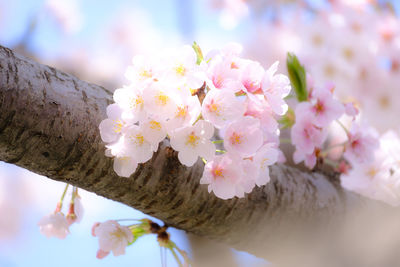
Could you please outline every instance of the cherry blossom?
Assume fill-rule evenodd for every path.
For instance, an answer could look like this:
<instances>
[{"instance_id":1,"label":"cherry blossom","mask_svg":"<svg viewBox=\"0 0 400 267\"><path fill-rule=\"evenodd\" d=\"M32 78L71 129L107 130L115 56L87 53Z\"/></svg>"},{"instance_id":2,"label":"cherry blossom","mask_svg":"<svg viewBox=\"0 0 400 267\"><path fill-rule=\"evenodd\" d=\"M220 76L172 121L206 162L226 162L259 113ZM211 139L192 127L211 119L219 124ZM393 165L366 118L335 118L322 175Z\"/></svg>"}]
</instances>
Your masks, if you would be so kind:
<instances>
[{"instance_id":1,"label":"cherry blossom","mask_svg":"<svg viewBox=\"0 0 400 267\"><path fill-rule=\"evenodd\" d=\"M266 98L271 108L276 114L281 115L285 114L288 108L288 107L284 99L290 92L291 88L290 83L288 77L282 74L275 74L277 70L279 62L275 62L265 73L262 79L261 87Z\"/></svg>"},{"instance_id":2,"label":"cherry blossom","mask_svg":"<svg viewBox=\"0 0 400 267\"><path fill-rule=\"evenodd\" d=\"M113 255L117 256L125 254L125 249L128 244L133 241L133 235L131 231L128 227L120 225L117 221L110 220L103 223L97 224L93 227L93 232L95 236L99 238L99 249L97 253L97 257L101 259L108 255L112 250Z\"/></svg>"},{"instance_id":3,"label":"cherry blossom","mask_svg":"<svg viewBox=\"0 0 400 267\"><path fill-rule=\"evenodd\" d=\"M272 143L268 143L264 145L257 151L257 152L253 158L253 162L255 163L256 167L255 169L259 170L258 174L255 180L255 182L257 186L261 186L266 184L270 181L269 170L269 166L273 165L274 164L278 161L279 154L279 150L274 146L276 145Z\"/></svg>"},{"instance_id":4,"label":"cherry blossom","mask_svg":"<svg viewBox=\"0 0 400 267\"><path fill-rule=\"evenodd\" d=\"M320 127L324 127L331 123L332 121L341 117L344 112L344 107L342 103L337 100L333 98L333 93L327 88L315 88L312 92L310 101L307 105L307 109L315 115L314 124Z\"/></svg>"},{"instance_id":5,"label":"cherry blossom","mask_svg":"<svg viewBox=\"0 0 400 267\"><path fill-rule=\"evenodd\" d=\"M244 172L241 164L236 163L241 161L238 156L227 153L223 155L215 156L214 161L209 161L205 166L203 175L200 181L200 184L208 184L208 190L209 192L213 191L216 196L223 199L227 199L232 198L237 195L238 190L241 194L243 190L242 185L242 181L244 177Z\"/></svg>"},{"instance_id":6,"label":"cherry blossom","mask_svg":"<svg viewBox=\"0 0 400 267\"><path fill-rule=\"evenodd\" d=\"M118 104L112 104L107 107L107 113L108 119L103 120L100 124L99 126L100 132L101 137L104 142L114 142L118 140L118 139L121 135L126 124L125 121L123 121L121 117L122 113L122 110Z\"/></svg>"},{"instance_id":7,"label":"cherry blossom","mask_svg":"<svg viewBox=\"0 0 400 267\"><path fill-rule=\"evenodd\" d=\"M352 163L355 162L361 163L364 162L372 161L374 156L373 151L379 147L378 136L376 131L370 127L363 125L353 124L348 134L348 141L345 147L344 157Z\"/></svg>"},{"instance_id":8,"label":"cherry blossom","mask_svg":"<svg viewBox=\"0 0 400 267\"><path fill-rule=\"evenodd\" d=\"M296 121L291 130L292 143L296 146L297 151L300 153L309 154L313 153L316 147L321 147L326 137L326 132L321 128L316 126L314 122L315 121L315 117L313 113L307 112L309 106L307 102L301 102L297 107L295 112L296 116Z\"/></svg>"},{"instance_id":9,"label":"cherry blossom","mask_svg":"<svg viewBox=\"0 0 400 267\"><path fill-rule=\"evenodd\" d=\"M205 120L209 121L217 128L221 128L225 126L245 113L245 105L235 96L234 92L226 89L222 90L218 90L212 89L207 94L202 104L202 114Z\"/></svg>"},{"instance_id":10,"label":"cherry blossom","mask_svg":"<svg viewBox=\"0 0 400 267\"><path fill-rule=\"evenodd\" d=\"M263 143L263 134L260 128L260 124L259 120L249 116L245 116L228 125L226 131L225 130L224 143L225 147L228 152L235 153L243 157L248 157L254 155Z\"/></svg>"},{"instance_id":11,"label":"cherry blossom","mask_svg":"<svg viewBox=\"0 0 400 267\"><path fill-rule=\"evenodd\" d=\"M50 214L43 217L38 223L39 229L40 227L40 232L46 236L48 238L53 236L56 237L60 239L65 239L65 238L69 233L69 225L66 218L63 213L59 212L55 212L55 213Z\"/></svg>"},{"instance_id":12,"label":"cherry blossom","mask_svg":"<svg viewBox=\"0 0 400 267\"><path fill-rule=\"evenodd\" d=\"M187 166L192 166L197 160L199 156L204 158L207 160L212 160L215 154L215 146L210 140L214 132L214 128L211 123L206 121L200 120L193 126L184 127L172 132L170 137L170 141L172 148L179 152L178 157L181 163Z\"/></svg>"}]
</instances>

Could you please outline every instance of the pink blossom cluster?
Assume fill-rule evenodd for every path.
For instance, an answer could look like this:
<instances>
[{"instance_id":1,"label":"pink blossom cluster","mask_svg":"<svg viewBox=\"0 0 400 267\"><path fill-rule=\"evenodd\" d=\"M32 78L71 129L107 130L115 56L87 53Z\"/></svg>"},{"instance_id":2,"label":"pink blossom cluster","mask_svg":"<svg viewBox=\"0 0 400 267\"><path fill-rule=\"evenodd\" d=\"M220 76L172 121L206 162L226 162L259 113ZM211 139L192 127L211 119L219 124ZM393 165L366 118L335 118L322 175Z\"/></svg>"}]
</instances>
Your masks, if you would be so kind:
<instances>
[{"instance_id":1,"label":"pink blossom cluster","mask_svg":"<svg viewBox=\"0 0 400 267\"><path fill-rule=\"evenodd\" d=\"M376 130L364 122L360 124L358 110L353 103L343 103L335 99L332 86L309 88L308 100L298 104L295 110L295 122L291 130L292 143L296 148L293 157L295 164L303 161L308 168L314 168L318 159L332 164L332 155L340 164L333 163L335 168L341 172L341 183L344 188L374 199L380 200L395 206L400 205L400 138L394 131L390 131L380 136ZM337 143L330 130L333 123L338 123L345 133L345 140ZM346 121L347 116L349 129L340 121ZM329 153L339 148L339 156L333 156L338 152ZM330 146L325 145L330 138Z\"/></svg>"},{"instance_id":2,"label":"pink blossom cluster","mask_svg":"<svg viewBox=\"0 0 400 267\"><path fill-rule=\"evenodd\" d=\"M377 3L381 1L353 0L333 0L328 6L312 9L313 16L309 17L310 11L305 5L294 12L287 11L284 16L277 16L269 23L255 20L257 31L255 35L250 38L251 43L248 49L256 59L267 64L276 60L284 60L288 51L293 52L301 59L308 71L318 83L334 82L336 86L336 94L341 99L356 99L362 110L363 116L382 133L400 123L400 119L397 115L400 111L400 105L396 102L400 97L400 90L396 89L400 79L400 17L385 7L376 7L366 3ZM270 42L273 35L274 42Z\"/></svg>"},{"instance_id":3,"label":"pink blossom cluster","mask_svg":"<svg viewBox=\"0 0 400 267\"><path fill-rule=\"evenodd\" d=\"M102 139L107 143L107 155L114 157L114 169L118 175L128 177L134 172L139 164L150 160L162 140L168 137L172 148L177 151L180 162L187 166L192 166L201 157L206 163L201 183L208 184L209 191L213 191L217 197L223 198L244 197L244 193L249 193L256 185L261 186L269 181L269 166L277 162L279 154L279 131L276 116L285 114L288 108L284 100L291 90L289 79L284 74L276 74L278 63L273 64L267 71L257 62L240 57L241 47L236 44L229 44L224 49L211 51L203 61L201 51L185 46L178 50L164 52L160 57L135 57L126 75L130 81L129 85L115 91L114 96L115 103L107 107L107 117L99 126ZM216 128L222 139L213 141ZM201 102L198 96L202 93L206 94ZM216 144L222 147L217 150Z\"/></svg>"},{"instance_id":4,"label":"pink blossom cluster","mask_svg":"<svg viewBox=\"0 0 400 267\"><path fill-rule=\"evenodd\" d=\"M346 159L350 161L352 166L351 170L342 174L341 179L341 183L344 188L351 190L370 198L380 200L394 206L400 206L400 139L398 134L394 131L389 131L379 137L379 142L377 142L378 138L372 138L373 132L368 136L368 131L364 130L352 133L353 138L348 148L355 142L357 142L355 148L350 149L345 152ZM373 151L369 151L372 146L374 147Z\"/></svg>"}]
</instances>

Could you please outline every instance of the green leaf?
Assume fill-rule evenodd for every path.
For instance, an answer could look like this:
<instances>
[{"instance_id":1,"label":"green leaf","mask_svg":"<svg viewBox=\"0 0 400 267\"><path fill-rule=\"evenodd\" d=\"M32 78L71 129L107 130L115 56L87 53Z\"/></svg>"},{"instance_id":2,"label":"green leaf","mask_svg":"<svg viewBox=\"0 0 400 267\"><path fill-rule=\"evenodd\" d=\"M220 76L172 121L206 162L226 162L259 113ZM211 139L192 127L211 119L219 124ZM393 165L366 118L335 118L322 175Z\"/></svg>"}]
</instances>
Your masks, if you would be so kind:
<instances>
[{"instance_id":1,"label":"green leaf","mask_svg":"<svg viewBox=\"0 0 400 267\"><path fill-rule=\"evenodd\" d=\"M193 42L192 48L193 48L197 56L197 62L196 62L199 66L200 64L204 59L203 54L199 45L195 42Z\"/></svg>"},{"instance_id":2,"label":"green leaf","mask_svg":"<svg viewBox=\"0 0 400 267\"><path fill-rule=\"evenodd\" d=\"M295 122L295 115L294 110L289 107L288 111L286 113L278 122L282 125L280 129L282 130L287 128L291 128Z\"/></svg>"},{"instance_id":3,"label":"green leaf","mask_svg":"<svg viewBox=\"0 0 400 267\"><path fill-rule=\"evenodd\" d=\"M293 88L296 94L296 96L299 102L306 101L308 100L308 94L306 80L306 74L305 69L300 63L297 57L292 53L288 53L287 56L287 60L286 62L290 81Z\"/></svg>"}]
</instances>

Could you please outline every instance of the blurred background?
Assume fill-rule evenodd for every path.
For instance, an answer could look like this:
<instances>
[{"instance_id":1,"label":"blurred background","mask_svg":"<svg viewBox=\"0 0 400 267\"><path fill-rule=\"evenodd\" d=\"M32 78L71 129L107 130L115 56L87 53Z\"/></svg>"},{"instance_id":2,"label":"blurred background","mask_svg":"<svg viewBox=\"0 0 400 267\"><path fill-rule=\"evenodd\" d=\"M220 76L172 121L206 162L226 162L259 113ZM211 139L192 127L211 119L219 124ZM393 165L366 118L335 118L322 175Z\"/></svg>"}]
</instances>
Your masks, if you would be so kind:
<instances>
[{"instance_id":1,"label":"blurred background","mask_svg":"<svg viewBox=\"0 0 400 267\"><path fill-rule=\"evenodd\" d=\"M277 60L281 62L280 71L285 72L285 58L288 51L295 52L312 76L316 84L335 83L338 96L345 101L355 101L362 111L362 117L382 132L392 128L399 130L400 120L400 24L398 16L400 9L400 1L356 0L189 0L113 0L0 0L0 44L43 63L73 74L81 79L101 85L113 91L125 84L124 73L134 55L150 53L157 49L178 46L196 41L205 52L215 48L222 48L227 42L238 42L243 45L245 56L260 61L266 69ZM109 256L102 260L96 259L95 255L98 248L97 239L90 235L90 229L94 222L112 219L133 218L140 219L148 216L123 205L80 190L85 213L82 223L71 226L71 233L65 240L49 239L40 234L37 224L41 217L53 211L65 185L10 165L0 162L0 266L132 266L161 266L159 247L154 236L144 237L127 249L127 254L119 257ZM211 256L226 255L229 259L229 266L266 266L267 262L247 254L222 247L218 247ZM184 232L171 229L172 240L192 255L191 247L197 248L202 241L188 238ZM169 254L168 267L177 265Z\"/></svg>"}]
</instances>

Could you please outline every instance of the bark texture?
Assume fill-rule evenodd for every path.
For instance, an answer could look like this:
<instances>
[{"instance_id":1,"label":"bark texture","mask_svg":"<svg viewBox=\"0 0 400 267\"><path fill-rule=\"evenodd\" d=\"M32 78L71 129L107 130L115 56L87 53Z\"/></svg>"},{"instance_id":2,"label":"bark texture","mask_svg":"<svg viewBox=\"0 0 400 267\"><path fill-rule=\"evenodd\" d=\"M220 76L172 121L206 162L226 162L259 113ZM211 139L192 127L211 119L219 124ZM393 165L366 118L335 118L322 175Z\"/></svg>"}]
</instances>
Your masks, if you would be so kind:
<instances>
[{"instance_id":1,"label":"bark texture","mask_svg":"<svg viewBox=\"0 0 400 267\"><path fill-rule=\"evenodd\" d=\"M106 118L106 106L112 102L112 92L102 87L82 81L70 75L15 54L9 49L0 46L0 160L12 163L55 180L69 183L102 196L125 204L157 218L174 227L227 244L240 250L244 250L267 259L282 258L283 248L300 246L304 236L310 239L310 232L315 233L320 230L314 226L322 224L327 227L335 222L331 219L343 216L349 201L355 197L340 188L337 178L318 173L305 172L289 166L279 165L271 167L271 182L267 185L256 189L245 198L224 201L207 192L207 187L199 184L204 164L199 160L191 169L180 165L175 152L166 146L165 141L149 162L140 165L135 173L129 179L116 176L113 170L113 160L104 156L105 148L99 134L98 126L101 120Z\"/></svg>"}]
</instances>

